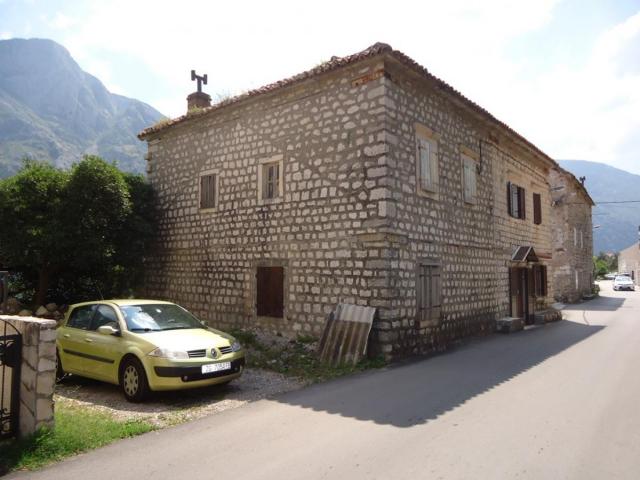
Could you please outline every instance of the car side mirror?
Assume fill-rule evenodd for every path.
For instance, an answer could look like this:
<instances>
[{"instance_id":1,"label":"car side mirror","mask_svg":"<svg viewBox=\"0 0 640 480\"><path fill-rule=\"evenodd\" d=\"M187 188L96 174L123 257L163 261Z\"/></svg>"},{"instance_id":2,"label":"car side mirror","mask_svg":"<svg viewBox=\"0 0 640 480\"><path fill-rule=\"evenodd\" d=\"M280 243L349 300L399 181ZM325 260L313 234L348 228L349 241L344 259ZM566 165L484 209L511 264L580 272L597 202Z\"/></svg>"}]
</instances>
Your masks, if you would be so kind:
<instances>
[{"instance_id":1,"label":"car side mirror","mask_svg":"<svg viewBox=\"0 0 640 480\"><path fill-rule=\"evenodd\" d=\"M120 330L116 329L113 327L109 325L103 325L98 328L98 333L105 335L121 336L120 335Z\"/></svg>"}]
</instances>

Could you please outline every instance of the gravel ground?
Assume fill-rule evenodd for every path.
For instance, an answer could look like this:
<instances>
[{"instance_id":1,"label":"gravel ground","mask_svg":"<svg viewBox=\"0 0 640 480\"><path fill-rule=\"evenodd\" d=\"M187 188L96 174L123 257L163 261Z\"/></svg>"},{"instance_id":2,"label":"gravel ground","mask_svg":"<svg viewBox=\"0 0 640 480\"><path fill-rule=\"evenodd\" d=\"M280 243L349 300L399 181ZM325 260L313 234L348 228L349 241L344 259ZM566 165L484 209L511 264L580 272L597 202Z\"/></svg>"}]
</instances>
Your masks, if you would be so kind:
<instances>
[{"instance_id":1,"label":"gravel ground","mask_svg":"<svg viewBox=\"0 0 640 480\"><path fill-rule=\"evenodd\" d=\"M143 420L160 427L181 423L229 409L236 408L253 401L303 387L305 383L297 379L266 370L251 368L247 368L241 378L225 386L215 386L197 389L169 392L155 392L145 403L135 404L126 401L118 386L70 375L57 385L54 397L54 401L88 408L108 413L121 420Z\"/></svg>"}]
</instances>

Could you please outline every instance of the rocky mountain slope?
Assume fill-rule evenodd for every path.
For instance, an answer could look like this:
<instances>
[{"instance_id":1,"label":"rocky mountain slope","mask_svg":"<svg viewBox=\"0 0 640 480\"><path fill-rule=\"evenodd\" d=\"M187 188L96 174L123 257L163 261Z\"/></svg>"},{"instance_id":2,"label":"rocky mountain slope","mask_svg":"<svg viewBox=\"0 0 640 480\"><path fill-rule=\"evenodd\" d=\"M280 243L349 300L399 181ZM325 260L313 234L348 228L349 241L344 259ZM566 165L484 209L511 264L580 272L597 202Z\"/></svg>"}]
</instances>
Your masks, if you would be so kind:
<instances>
[{"instance_id":1,"label":"rocky mountain slope","mask_svg":"<svg viewBox=\"0 0 640 480\"><path fill-rule=\"evenodd\" d=\"M11 39L0 41L0 177L11 175L20 167L21 159L25 157L47 160L58 166L66 167L78 160L86 153L97 154L108 160L116 160L122 169L134 172L144 172L145 145L136 138L137 132L159 120L163 115L143 102L110 93L98 79L83 71L64 47L50 40L36 39Z\"/></svg>"},{"instance_id":2,"label":"rocky mountain slope","mask_svg":"<svg viewBox=\"0 0 640 480\"><path fill-rule=\"evenodd\" d=\"M610 204L598 202L615 202L640 200L640 176L610 166L602 163L576 160L562 160L558 162L577 177L586 176L585 185L591 196L597 205L593 210L593 224L601 226L594 230L594 253L603 252L617 252L638 241L638 228L640 224L640 203L616 203Z\"/></svg>"}]
</instances>

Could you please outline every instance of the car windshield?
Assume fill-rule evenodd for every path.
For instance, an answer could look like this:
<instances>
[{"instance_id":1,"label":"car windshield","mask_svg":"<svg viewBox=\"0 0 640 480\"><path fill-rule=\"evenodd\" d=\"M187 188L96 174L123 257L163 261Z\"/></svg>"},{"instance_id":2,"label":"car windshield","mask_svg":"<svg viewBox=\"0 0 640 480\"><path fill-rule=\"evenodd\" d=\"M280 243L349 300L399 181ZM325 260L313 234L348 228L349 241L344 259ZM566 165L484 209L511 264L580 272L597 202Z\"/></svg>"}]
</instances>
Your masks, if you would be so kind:
<instances>
[{"instance_id":1,"label":"car windshield","mask_svg":"<svg viewBox=\"0 0 640 480\"><path fill-rule=\"evenodd\" d=\"M125 319L129 331L136 332L163 331L170 330L184 329L205 328L199 320L183 308L173 304L144 304L140 305L124 305L119 307Z\"/></svg>"}]
</instances>

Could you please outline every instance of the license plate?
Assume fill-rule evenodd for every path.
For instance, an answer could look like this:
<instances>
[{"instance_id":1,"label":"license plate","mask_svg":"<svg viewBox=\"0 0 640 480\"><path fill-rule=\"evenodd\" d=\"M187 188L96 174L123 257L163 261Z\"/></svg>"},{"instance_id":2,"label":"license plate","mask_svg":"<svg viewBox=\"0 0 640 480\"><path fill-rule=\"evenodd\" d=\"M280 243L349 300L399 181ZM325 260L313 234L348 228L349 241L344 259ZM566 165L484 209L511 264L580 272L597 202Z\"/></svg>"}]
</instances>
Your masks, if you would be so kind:
<instances>
[{"instance_id":1,"label":"license plate","mask_svg":"<svg viewBox=\"0 0 640 480\"><path fill-rule=\"evenodd\" d=\"M204 374L216 372L220 371L229 370L231 369L231 363L229 362L223 362L219 363L202 365L201 368L201 373Z\"/></svg>"}]
</instances>

